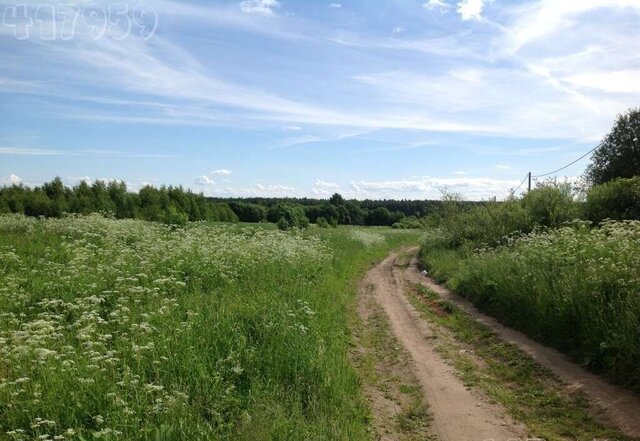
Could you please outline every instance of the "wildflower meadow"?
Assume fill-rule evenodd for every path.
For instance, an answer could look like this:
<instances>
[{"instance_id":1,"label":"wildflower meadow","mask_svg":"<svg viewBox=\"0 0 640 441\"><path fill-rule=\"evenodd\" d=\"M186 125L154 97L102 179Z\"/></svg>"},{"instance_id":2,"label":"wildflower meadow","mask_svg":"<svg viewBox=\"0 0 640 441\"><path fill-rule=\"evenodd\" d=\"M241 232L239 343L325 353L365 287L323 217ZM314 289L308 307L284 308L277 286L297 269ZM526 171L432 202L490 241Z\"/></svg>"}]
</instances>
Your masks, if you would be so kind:
<instances>
[{"instance_id":1,"label":"wildflower meadow","mask_svg":"<svg viewBox=\"0 0 640 441\"><path fill-rule=\"evenodd\" d=\"M350 341L346 312L355 292L354 282L371 260L384 256L389 249L416 240L416 233L381 228L365 232L349 227L282 232L262 225L192 223L182 228L137 220L117 220L97 215L43 219L8 214L0 219L0 439L18 440L111 439L189 440L206 439L366 439L367 408L359 392L358 378L346 356Z\"/></svg>"}]
</instances>

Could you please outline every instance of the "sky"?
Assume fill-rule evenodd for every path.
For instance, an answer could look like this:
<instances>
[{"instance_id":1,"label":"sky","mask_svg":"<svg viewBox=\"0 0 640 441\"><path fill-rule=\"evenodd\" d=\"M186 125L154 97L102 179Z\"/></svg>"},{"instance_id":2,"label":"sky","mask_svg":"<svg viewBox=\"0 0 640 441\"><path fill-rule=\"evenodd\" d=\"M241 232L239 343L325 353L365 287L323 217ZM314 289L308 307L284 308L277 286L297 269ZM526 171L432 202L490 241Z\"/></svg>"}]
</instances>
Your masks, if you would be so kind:
<instances>
[{"instance_id":1,"label":"sky","mask_svg":"<svg viewBox=\"0 0 640 441\"><path fill-rule=\"evenodd\" d=\"M82 2L0 2L0 184L38 185L59 175L68 186L97 179L125 181L132 191L147 185L180 185L211 196L304 196L326 198L336 191L349 198L434 199L449 190L470 199L505 198L530 171L536 176L558 168L589 152L611 128L618 114L640 104L640 0L298 0ZM560 177L579 177L589 157L562 171Z\"/></svg>"}]
</instances>

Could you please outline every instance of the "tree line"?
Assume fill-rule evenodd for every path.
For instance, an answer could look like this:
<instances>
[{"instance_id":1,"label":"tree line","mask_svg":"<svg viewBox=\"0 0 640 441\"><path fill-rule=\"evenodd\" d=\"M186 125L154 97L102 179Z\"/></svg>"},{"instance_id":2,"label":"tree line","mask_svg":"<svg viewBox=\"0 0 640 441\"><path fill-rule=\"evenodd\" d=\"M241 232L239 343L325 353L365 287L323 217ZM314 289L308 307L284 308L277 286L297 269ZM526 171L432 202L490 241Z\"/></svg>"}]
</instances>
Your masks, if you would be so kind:
<instances>
[{"instance_id":1,"label":"tree line","mask_svg":"<svg viewBox=\"0 0 640 441\"><path fill-rule=\"evenodd\" d=\"M65 213L86 214L97 212L109 213L118 218L130 218L179 224L189 221L256 222L272 222L284 229L295 227L304 228L313 222L321 226L352 225L394 226L401 228L419 227L418 218L437 208L441 201L345 200L341 195L336 193L328 200L301 198L256 198L234 199L207 198L202 193L195 193L180 186L143 187L137 192L129 191L125 183L118 181L97 181L90 183L83 181L73 187L65 186L60 177L35 188L17 184L0 188L0 213L16 213L32 216L59 217Z\"/></svg>"}]
</instances>

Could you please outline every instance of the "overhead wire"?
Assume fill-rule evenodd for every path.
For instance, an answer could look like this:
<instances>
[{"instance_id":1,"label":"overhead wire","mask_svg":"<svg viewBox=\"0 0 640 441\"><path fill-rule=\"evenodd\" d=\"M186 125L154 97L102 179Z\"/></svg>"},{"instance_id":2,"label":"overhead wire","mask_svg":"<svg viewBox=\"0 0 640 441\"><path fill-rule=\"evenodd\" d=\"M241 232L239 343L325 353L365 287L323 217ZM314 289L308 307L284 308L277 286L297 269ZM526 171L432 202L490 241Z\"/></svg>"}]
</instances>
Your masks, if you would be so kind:
<instances>
[{"instance_id":1,"label":"overhead wire","mask_svg":"<svg viewBox=\"0 0 640 441\"><path fill-rule=\"evenodd\" d=\"M565 169L581 160L593 152L603 144L601 143L586 153L575 160L564 166L553 171L546 173L538 175L532 176L532 178L538 178L556 174L556 173Z\"/></svg>"}]
</instances>

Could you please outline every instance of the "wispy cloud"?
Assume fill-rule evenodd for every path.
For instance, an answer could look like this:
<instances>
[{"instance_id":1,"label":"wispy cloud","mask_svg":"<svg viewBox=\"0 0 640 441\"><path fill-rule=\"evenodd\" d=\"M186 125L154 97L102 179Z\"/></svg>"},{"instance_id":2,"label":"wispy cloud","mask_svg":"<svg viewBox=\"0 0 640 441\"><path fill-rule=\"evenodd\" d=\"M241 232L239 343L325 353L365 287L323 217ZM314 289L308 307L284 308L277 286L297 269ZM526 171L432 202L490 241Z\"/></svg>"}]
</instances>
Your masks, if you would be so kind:
<instances>
[{"instance_id":1,"label":"wispy cloud","mask_svg":"<svg viewBox=\"0 0 640 441\"><path fill-rule=\"evenodd\" d=\"M39 148L23 147L0 147L0 155L35 156L117 156L141 158L177 158L180 156L154 153L142 153L125 151L113 150L87 149L74 150L62 149Z\"/></svg>"},{"instance_id":2,"label":"wispy cloud","mask_svg":"<svg viewBox=\"0 0 640 441\"><path fill-rule=\"evenodd\" d=\"M245 0L240 3L241 8L243 12L251 14L257 14L261 15L270 16L275 14L275 9L280 7L280 3L275 0Z\"/></svg>"},{"instance_id":3,"label":"wispy cloud","mask_svg":"<svg viewBox=\"0 0 640 441\"><path fill-rule=\"evenodd\" d=\"M423 4L423 7L429 10L434 10L438 11L442 13L446 12L451 7L448 3L443 0L429 0Z\"/></svg>"},{"instance_id":4,"label":"wispy cloud","mask_svg":"<svg viewBox=\"0 0 640 441\"><path fill-rule=\"evenodd\" d=\"M210 172L211 175L219 175L224 176L231 175L233 172L229 170L225 169L218 169Z\"/></svg>"}]
</instances>

